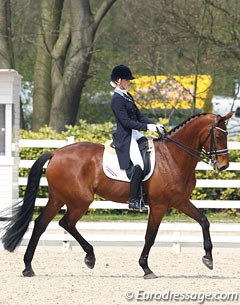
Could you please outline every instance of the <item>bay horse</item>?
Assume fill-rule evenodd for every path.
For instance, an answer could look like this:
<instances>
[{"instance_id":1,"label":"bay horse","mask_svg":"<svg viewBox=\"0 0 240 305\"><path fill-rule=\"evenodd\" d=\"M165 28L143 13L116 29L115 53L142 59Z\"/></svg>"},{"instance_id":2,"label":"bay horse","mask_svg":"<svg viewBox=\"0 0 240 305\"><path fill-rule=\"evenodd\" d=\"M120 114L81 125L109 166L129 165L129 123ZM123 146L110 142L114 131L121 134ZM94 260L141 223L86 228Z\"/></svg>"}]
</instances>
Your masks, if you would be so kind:
<instances>
[{"instance_id":1,"label":"bay horse","mask_svg":"<svg viewBox=\"0 0 240 305\"><path fill-rule=\"evenodd\" d=\"M118 202L126 202L128 198L130 189L129 183L110 179L104 174L102 166L104 146L88 142L79 142L64 147L52 152L43 153L34 163L29 173L27 185L22 205L16 207L13 211L13 216L8 223L2 238L2 242L5 249L11 252L19 245L28 227L33 215L36 198L44 164L49 161L46 171L46 177L48 182L49 196L47 204L35 221L33 231L24 256L25 269L23 271L24 276L30 277L35 275L32 266L32 260L40 237L46 229L49 223L65 204L67 208L65 214L58 224L73 236L86 253L85 258L85 263L89 268L93 268L95 264L95 256L93 246L86 241L76 228L76 223L87 211L96 193L107 200ZM164 215L169 208L174 208L187 215L199 223L202 228L205 254L201 260L209 269L213 269L212 244L209 229L209 223L206 217L198 208L193 205L189 199L196 183L195 170L198 161L202 159L202 154L211 161L214 168L220 171L226 169L229 165L227 145L227 134L225 122L232 116L232 112L223 117L210 114L204 114L193 116L174 128L163 137L154 141L156 161L154 172L150 178L143 183L148 196L149 214L144 246L138 262L144 271L144 278L148 279L157 277L148 266L148 258L150 250L154 243L158 229Z\"/></svg>"}]
</instances>

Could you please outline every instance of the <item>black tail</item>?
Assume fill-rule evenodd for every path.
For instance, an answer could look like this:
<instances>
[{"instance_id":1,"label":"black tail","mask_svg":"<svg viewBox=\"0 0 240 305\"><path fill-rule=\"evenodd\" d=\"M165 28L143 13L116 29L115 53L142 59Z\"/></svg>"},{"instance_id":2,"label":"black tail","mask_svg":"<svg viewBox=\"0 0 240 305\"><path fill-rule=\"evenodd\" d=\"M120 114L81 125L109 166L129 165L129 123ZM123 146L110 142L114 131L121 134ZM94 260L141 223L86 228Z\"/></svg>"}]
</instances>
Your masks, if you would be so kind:
<instances>
[{"instance_id":1,"label":"black tail","mask_svg":"<svg viewBox=\"0 0 240 305\"><path fill-rule=\"evenodd\" d=\"M28 177L28 181L25 193L23 200L23 204L20 206L13 207L13 215L10 221L4 228L5 233L2 238L2 242L5 249L11 252L13 252L20 243L24 235L28 228L30 222L32 218L34 211L35 202L42 173L44 164L51 158L52 154L51 152L46 152L37 159L33 165L29 173Z\"/></svg>"}]
</instances>

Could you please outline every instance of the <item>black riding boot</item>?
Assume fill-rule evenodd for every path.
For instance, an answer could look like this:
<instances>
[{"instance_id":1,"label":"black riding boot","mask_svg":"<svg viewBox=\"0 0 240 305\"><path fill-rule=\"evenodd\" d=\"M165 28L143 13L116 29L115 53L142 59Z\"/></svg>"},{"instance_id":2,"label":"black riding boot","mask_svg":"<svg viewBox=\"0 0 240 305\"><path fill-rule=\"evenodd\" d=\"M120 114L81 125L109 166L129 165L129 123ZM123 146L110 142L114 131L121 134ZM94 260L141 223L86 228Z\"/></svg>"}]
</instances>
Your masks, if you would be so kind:
<instances>
[{"instance_id":1,"label":"black riding boot","mask_svg":"<svg viewBox=\"0 0 240 305\"><path fill-rule=\"evenodd\" d=\"M133 170L133 173L131 178L130 187L130 198L128 202L129 204L129 209L132 210L136 210L141 212L144 211L148 210L148 208L143 204L139 198L139 191L142 178L142 170L140 166L138 165L136 165Z\"/></svg>"}]
</instances>

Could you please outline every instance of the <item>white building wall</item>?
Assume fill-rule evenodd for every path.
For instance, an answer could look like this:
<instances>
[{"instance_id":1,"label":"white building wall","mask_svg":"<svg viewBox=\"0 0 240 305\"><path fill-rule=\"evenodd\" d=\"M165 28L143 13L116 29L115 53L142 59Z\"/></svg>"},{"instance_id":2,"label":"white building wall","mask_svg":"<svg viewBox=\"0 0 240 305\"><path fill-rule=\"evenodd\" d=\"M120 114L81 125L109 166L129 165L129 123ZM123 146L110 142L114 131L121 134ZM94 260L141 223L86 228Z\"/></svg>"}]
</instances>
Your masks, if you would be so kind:
<instances>
[{"instance_id":1,"label":"white building wall","mask_svg":"<svg viewBox=\"0 0 240 305\"><path fill-rule=\"evenodd\" d=\"M0 70L0 104L5 105L5 125L3 129L5 133L5 153L2 155L0 155L0 216L6 216L1 213L5 208L17 203L19 199L19 193L18 191L19 187L18 183L19 171L19 144L20 106L20 96L21 76L14 70L7 70L3 69L5 70Z\"/></svg>"}]
</instances>

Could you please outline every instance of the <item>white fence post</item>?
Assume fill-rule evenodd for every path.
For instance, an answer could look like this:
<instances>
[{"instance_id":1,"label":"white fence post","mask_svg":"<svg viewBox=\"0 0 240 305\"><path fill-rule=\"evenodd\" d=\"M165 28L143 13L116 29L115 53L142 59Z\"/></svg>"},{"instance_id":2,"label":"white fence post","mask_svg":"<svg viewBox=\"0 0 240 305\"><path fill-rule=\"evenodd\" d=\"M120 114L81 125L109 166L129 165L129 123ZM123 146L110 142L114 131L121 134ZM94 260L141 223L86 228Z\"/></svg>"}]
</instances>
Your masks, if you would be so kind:
<instances>
[{"instance_id":1,"label":"white fence post","mask_svg":"<svg viewBox=\"0 0 240 305\"><path fill-rule=\"evenodd\" d=\"M173 242L173 252L176 254L180 254L181 250L180 238L181 232L179 231L174 231L173 234L174 239Z\"/></svg>"},{"instance_id":2,"label":"white fence post","mask_svg":"<svg viewBox=\"0 0 240 305\"><path fill-rule=\"evenodd\" d=\"M74 136L70 136L66 138L67 142L67 146L68 145L75 143L75 137Z\"/></svg>"},{"instance_id":3,"label":"white fence post","mask_svg":"<svg viewBox=\"0 0 240 305\"><path fill-rule=\"evenodd\" d=\"M72 249L69 239L69 235L67 231L65 229L64 231L64 236L62 248L63 252L68 252L66 251L72 250Z\"/></svg>"}]
</instances>

